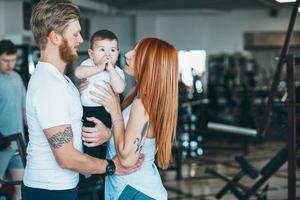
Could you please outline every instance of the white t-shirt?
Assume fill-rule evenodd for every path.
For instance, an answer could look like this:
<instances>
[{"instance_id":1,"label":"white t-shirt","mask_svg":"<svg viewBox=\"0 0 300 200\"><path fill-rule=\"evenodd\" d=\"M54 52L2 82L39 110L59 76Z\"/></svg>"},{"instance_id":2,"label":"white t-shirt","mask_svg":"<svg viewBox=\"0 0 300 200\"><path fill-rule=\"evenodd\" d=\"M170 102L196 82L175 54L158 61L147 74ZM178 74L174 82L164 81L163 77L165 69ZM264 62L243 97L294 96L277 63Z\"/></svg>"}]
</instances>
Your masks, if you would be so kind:
<instances>
[{"instance_id":1,"label":"white t-shirt","mask_svg":"<svg viewBox=\"0 0 300 200\"><path fill-rule=\"evenodd\" d=\"M52 65L48 63L39 62L29 82L26 100L26 107L29 136L29 143L27 149L27 163L23 180L25 185L29 187L46 189L51 190L63 190L75 188L79 179L79 173L71 170L61 168L58 164L54 156L43 130L44 129L66 124L71 124L73 135L73 145L77 150L82 151L81 129L82 125L81 121L82 115L82 109L79 92L72 82L68 77L64 76Z\"/></svg>"},{"instance_id":2,"label":"white t-shirt","mask_svg":"<svg viewBox=\"0 0 300 200\"><path fill-rule=\"evenodd\" d=\"M109 83L110 84L111 83L109 75L109 72L105 71L102 71L92 76L87 79L89 83L87 89L84 90L81 95L81 102L83 106L93 107L102 106L99 104L95 103L90 99L94 97L90 94L90 91L97 91L99 90L95 89L94 84L95 83L102 86L105 86L105 82ZM117 72L124 81L125 81L125 76L123 70L121 69L117 66L115 66L115 68ZM95 65L92 59L87 59L80 64L82 65L93 66Z\"/></svg>"}]
</instances>

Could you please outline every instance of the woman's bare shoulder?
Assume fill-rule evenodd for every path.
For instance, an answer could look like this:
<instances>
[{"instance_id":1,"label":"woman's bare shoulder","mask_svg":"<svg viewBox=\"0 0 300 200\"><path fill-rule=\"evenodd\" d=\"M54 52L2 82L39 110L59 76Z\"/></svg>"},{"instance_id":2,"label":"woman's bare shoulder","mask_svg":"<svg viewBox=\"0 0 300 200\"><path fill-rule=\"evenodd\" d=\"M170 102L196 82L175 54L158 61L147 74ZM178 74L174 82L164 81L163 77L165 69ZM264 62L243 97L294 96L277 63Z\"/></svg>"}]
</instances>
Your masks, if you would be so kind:
<instances>
[{"instance_id":1,"label":"woman's bare shoulder","mask_svg":"<svg viewBox=\"0 0 300 200\"><path fill-rule=\"evenodd\" d=\"M145 117L147 118L147 115L143 104L140 98L135 98L132 103L132 105L131 112L135 114L136 116Z\"/></svg>"}]
</instances>

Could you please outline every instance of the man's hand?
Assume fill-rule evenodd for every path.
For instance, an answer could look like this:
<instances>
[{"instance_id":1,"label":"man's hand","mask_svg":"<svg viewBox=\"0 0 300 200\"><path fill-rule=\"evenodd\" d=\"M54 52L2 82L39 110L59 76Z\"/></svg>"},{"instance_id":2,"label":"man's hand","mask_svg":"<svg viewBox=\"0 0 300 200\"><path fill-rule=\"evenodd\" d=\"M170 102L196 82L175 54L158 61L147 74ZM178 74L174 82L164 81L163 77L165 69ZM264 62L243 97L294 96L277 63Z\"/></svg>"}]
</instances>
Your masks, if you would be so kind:
<instances>
[{"instance_id":1,"label":"man's hand","mask_svg":"<svg viewBox=\"0 0 300 200\"><path fill-rule=\"evenodd\" d=\"M95 127L83 127L82 130L82 139L84 143L85 146L89 147L93 147L98 146L108 141L111 136L110 130L98 119L94 117L90 117L86 119L91 122L95 123Z\"/></svg>"},{"instance_id":2,"label":"man's hand","mask_svg":"<svg viewBox=\"0 0 300 200\"><path fill-rule=\"evenodd\" d=\"M139 170L141 167L145 157L144 154L141 154L137 162L133 167L127 168L123 167L120 162L119 158L116 155L113 159L114 165L115 163L116 169L115 174L120 176L122 175L126 175L134 172Z\"/></svg>"},{"instance_id":3,"label":"man's hand","mask_svg":"<svg viewBox=\"0 0 300 200\"><path fill-rule=\"evenodd\" d=\"M81 83L79 87L79 91L81 95L83 91L87 88L89 83L86 78L85 79L81 79Z\"/></svg>"}]
</instances>

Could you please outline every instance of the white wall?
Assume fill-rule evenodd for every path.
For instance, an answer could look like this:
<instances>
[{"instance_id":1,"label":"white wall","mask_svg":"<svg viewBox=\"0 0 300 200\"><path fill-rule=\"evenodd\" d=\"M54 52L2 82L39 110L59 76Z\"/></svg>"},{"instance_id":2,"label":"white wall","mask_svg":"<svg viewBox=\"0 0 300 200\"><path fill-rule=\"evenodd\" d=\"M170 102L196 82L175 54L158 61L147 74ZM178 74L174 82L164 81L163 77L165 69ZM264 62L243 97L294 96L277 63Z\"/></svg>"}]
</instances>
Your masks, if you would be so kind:
<instances>
[{"instance_id":1,"label":"white wall","mask_svg":"<svg viewBox=\"0 0 300 200\"><path fill-rule=\"evenodd\" d=\"M141 15L143 16L136 16L135 19L135 38L135 42L145 37L153 37L157 35L157 17L155 16L145 16Z\"/></svg>"},{"instance_id":2,"label":"white wall","mask_svg":"<svg viewBox=\"0 0 300 200\"><path fill-rule=\"evenodd\" d=\"M4 1L0 1L0 38L1 40L1 36L4 32L4 22L5 24L4 16L5 12L4 14Z\"/></svg>"},{"instance_id":3,"label":"white wall","mask_svg":"<svg viewBox=\"0 0 300 200\"><path fill-rule=\"evenodd\" d=\"M30 44L34 44L33 38L31 32L29 31L24 31L23 28L23 0L13 0L9 1L5 0L0 0L0 39L8 39L12 40L15 44L23 44L25 43Z\"/></svg>"},{"instance_id":4,"label":"white wall","mask_svg":"<svg viewBox=\"0 0 300 200\"><path fill-rule=\"evenodd\" d=\"M90 18L91 22L91 26L90 35L91 35L98 30L103 29L107 29L112 31L118 36L121 52L123 52L127 51L132 48L132 46L134 43L134 21L133 17L128 16L114 15L105 15L94 12L92 13L88 13L82 12L82 16ZM82 44L80 50L87 50L89 46L89 41L85 41L83 45Z\"/></svg>"},{"instance_id":5,"label":"white wall","mask_svg":"<svg viewBox=\"0 0 300 200\"><path fill-rule=\"evenodd\" d=\"M24 2L17 0L19 1L4 1L4 22L5 20L4 27L5 33L8 34L13 33L11 34L17 33L21 33L23 29L23 18L22 3Z\"/></svg>"},{"instance_id":6,"label":"white wall","mask_svg":"<svg viewBox=\"0 0 300 200\"><path fill-rule=\"evenodd\" d=\"M291 11L290 9L279 10L279 15L275 18L270 17L267 10L253 10L231 11L226 11L206 13L202 12L190 14L177 13L173 14L162 14L163 12L147 14L138 14L137 16L127 15L105 15L95 11L88 11L81 8L82 16L91 18L91 34L97 30L102 29L109 29L116 33L120 40L121 51L124 52L132 48L135 43L143 37L156 36L171 42L179 49L203 49L210 53L220 52L224 51L231 52L243 50L244 45L243 40L243 33L247 31L286 31ZM22 0L16 0L10 1L4 0L0 0L0 37L7 36L22 35L22 6L21 7ZM82 45L80 50L86 50L88 47L88 41ZM300 30L300 23L296 21L296 29Z\"/></svg>"},{"instance_id":7,"label":"white wall","mask_svg":"<svg viewBox=\"0 0 300 200\"><path fill-rule=\"evenodd\" d=\"M91 34L100 29L107 29L111 30L116 33L120 41L120 45L122 52L131 49L134 43L134 18L130 16L114 15L107 14L107 15L102 14L93 10L81 9L81 14L83 17L87 17L91 19L91 28L90 32ZM22 2L28 0L0 0L0 38L7 38L12 40L16 43L22 43L23 38L28 36L30 33L23 31L23 19ZM83 45L82 44L79 50L86 51L89 45L87 40ZM113 10L108 8L107 8L107 11ZM101 4L99 7L101 8Z\"/></svg>"},{"instance_id":8,"label":"white wall","mask_svg":"<svg viewBox=\"0 0 300 200\"><path fill-rule=\"evenodd\" d=\"M278 17L274 18L270 17L267 10L244 10L242 11L220 12L215 15L210 14L172 15L171 14L163 16L164 15L155 16L151 15L143 16L138 16L136 32L137 39L140 39L142 36L155 34L156 36L169 41L175 45L179 49L203 49L211 53L224 51L231 52L243 50L244 45L243 40L243 33L249 31L286 31L290 15L291 10L280 10ZM295 29L299 29L300 22L296 22ZM150 21L150 27L148 25Z\"/></svg>"}]
</instances>

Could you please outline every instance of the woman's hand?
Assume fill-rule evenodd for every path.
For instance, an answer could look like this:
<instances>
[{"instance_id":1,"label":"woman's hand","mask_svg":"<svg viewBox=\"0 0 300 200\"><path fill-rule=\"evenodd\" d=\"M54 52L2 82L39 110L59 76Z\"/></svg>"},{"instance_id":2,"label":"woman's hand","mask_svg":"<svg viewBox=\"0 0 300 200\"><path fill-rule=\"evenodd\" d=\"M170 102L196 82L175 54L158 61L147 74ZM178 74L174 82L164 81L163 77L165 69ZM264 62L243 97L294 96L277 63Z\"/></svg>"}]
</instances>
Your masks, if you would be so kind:
<instances>
[{"instance_id":1,"label":"woman's hand","mask_svg":"<svg viewBox=\"0 0 300 200\"><path fill-rule=\"evenodd\" d=\"M136 163L133 167L127 168L121 165L119 158L116 155L113 159L114 163L116 167L116 169L115 174L120 176L123 175L129 174L139 170L141 167L144 161L145 157L145 155L143 154L141 154L138 159Z\"/></svg>"},{"instance_id":2,"label":"woman's hand","mask_svg":"<svg viewBox=\"0 0 300 200\"><path fill-rule=\"evenodd\" d=\"M82 79L81 78L81 83L79 87L79 91L81 95L83 91L87 88L89 83L86 78Z\"/></svg>"},{"instance_id":3,"label":"woman's hand","mask_svg":"<svg viewBox=\"0 0 300 200\"><path fill-rule=\"evenodd\" d=\"M94 84L95 88L100 92L91 91L90 93L94 98L90 99L94 102L100 104L104 106L108 113L110 113L113 120L115 120L121 118L122 118L119 99L118 95L115 94L112 89L110 85L106 83L105 85L106 87L96 84Z\"/></svg>"}]
</instances>

